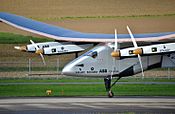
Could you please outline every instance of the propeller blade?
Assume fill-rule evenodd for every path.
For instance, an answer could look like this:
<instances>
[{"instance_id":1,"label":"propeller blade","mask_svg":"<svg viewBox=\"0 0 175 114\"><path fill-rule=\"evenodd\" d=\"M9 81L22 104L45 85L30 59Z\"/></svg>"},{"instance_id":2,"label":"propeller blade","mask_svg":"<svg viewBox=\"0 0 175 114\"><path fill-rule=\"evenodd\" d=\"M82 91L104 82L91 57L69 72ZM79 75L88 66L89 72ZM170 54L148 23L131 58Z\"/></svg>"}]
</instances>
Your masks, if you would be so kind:
<instances>
[{"instance_id":1,"label":"propeller blade","mask_svg":"<svg viewBox=\"0 0 175 114\"><path fill-rule=\"evenodd\" d=\"M44 65L46 65L46 63L43 55L40 53L40 55L42 59Z\"/></svg>"},{"instance_id":2,"label":"propeller blade","mask_svg":"<svg viewBox=\"0 0 175 114\"><path fill-rule=\"evenodd\" d=\"M30 41L36 49L37 50L39 50L38 46L31 40Z\"/></svg>"},{"instance_id":3,"label":"propeller blade","mask_svg":"<svg viewBox=\"0 0 175 114\"><path fill-rule=\"evenodd\" d=\"M128 25L127 28L127 29L131 38L132 41L135 48L138 48L138 46L134 37Z\"/></svg>"},{"instance_id":4,"label":"propeller blade","mask_svg":"<svg viewBox=\"0 0 175 114\"><path fill-rule=\"evenodd\" d=\"M114 50L115 52L118 48L118 44L117 37L117 30L115 28L115 46Z\"/></svg>"},{"instance_id":5,"label":"propeller blade","mask_svg":"<svg viewBox=\"0 0 175 114\"><path fill-rule=\"evenodd\" d=\"M142 79L144 79L144 75L142 63L141 58L141 57L138 53L138 58L139 60L142 73Z\"/></svg>"},{"instance_id":6,"label":"propeller blade","mask_svg":"<svg viewBox=\"0 0 175 114\"><path fill-rule=\"evenodd\" d=\"M46 63L44 57L42 53L39 53L40 56L42 60L44 65L46 65ZM36 49L36 51L40 50L36 44L31 40L30 41L32 44Z\"/></svg>"},{"instance_id":7,"label":"propeller blade","mask_svg":"<svg viewBox=\"0 0 175 114\"><path fill-rule=\"evenodd\" d=\"M111 54L112 57L116 58L120 56L120 50L118 49L119 47L117 36L117 30L115 28L115 37L114 42L115 40L114 45L114 49L112 53Z\"/></svg>"},{"instance_id":8,"label":"propeller blade","mask_svg":"<svg viewBox=\"0 0 175 114\"><path fill-rule=\"evenodd\" d=\"M118 48L117 35L117 30L115 28L115 40L114 44L115 42L114 48L114 52L116 52ZM113 58L113 63L112 68L113 70L112 70L111 74L111 78L112 80L112 76L114 75L114 70L113 68L116 66L116 58Z\"/></svg>"},{"instance_id":9,"label":"propeller blade","mask_svg":"<svg viewBox=\"0 0 175 114\"><path fill-rule=\"evenodd\" d=\"M138 46L134 37L128 25L127 28L127 29L131 38L132 41L135 48L138 48ZM142 80L144 77L143 67L140 54L137 54L138 56L139 61L142 73Z\"/></svg>"}]
</instances>

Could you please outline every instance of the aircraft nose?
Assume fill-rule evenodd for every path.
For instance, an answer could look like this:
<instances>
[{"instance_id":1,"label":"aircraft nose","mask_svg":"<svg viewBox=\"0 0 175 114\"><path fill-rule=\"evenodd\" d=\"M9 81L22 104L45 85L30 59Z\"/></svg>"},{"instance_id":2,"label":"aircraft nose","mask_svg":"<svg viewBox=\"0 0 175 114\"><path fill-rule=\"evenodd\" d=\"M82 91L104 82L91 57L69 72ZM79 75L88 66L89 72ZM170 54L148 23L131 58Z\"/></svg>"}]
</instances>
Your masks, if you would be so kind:
<instances>
[{"instance_id":1,"label":"aircraft nose","mask_svg":"<svg viewBox=\"0 0 175 114\"><path fill-rule=\"evenodd\" d=\"M65 66L62 71L62 74L65 75L73 75L74 73L71 67L67 66Z\"/></svg>"},{"instance_id":2,"label":"aircraft nose","mask_svg":"<svg viewBox=\"0 0 175 114\"><path fill-rule=\"evenodd\" d=\"M77 73L80 71L79 67L84 67L84 62L82 61L86 60L87 57L83 57L85 56L81 57L80 57L67 64L63 69L62 72L63 75L75 76L79 75L78 76L82 75L82 73Z\"/></svg>"}]
</instances>

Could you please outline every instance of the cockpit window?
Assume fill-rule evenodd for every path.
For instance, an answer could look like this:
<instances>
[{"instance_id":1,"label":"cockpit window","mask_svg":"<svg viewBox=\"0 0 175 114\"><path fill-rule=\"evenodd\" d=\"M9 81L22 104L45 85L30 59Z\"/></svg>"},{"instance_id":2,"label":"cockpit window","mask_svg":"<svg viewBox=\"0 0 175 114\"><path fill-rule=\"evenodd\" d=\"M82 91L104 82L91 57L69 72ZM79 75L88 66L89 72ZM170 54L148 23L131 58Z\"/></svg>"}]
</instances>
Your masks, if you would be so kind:
<instances>
[{"instance_id":1,"label":"cockpit window","mask_svg":"<svg viewBox=\"0 0 175 114\"><path fill-rule=\"evenodd\" d=\"M92 57L95 58L96 58L98 54L97 54L96 50L95 52L92 52Z\"/></svg>"},{"instance_id":2,"label":"cockpit window","mask_svg":"<svg viewBox=\"0 0 175 114\"><path fill-rule=\"evenodd\" d=\"M91 56L92 58L96 58L98 56L98 52L96 51L91 51L93 50L89 51L82 55L85 56Z\"/></svg>"},{"instance_id":3,"label":"cockpit window","mask_svg":"<svg viewBox=\"0 0 175 114\"><path fill-rule=\"evenodd\" d=\"M93 57L91 58L96 58L98 55L97 51L95 51L90 53L87 55Z\"/></svg>"}]
</instances>

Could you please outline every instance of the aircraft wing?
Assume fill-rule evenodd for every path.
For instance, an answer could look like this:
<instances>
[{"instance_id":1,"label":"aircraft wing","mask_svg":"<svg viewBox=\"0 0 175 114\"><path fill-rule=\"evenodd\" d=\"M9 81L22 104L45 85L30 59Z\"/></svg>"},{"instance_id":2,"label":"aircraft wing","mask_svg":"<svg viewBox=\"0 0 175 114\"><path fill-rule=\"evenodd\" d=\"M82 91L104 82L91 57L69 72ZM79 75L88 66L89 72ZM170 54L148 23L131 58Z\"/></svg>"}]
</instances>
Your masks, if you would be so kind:
<instances>
[{"instance_id":1,"label":"aircraft wing","mask_svg":"<svg viewBox=\"0 0 175 114\"><path fill-rule=\"evenodd\" d=\"M0 12L0 21L17 28L40 35L50 38L60 41L82 42L114 42L114 34L110 34L84 33L67 29L60 27L48 24L30 19L20 16L13 14L2 12ZM175 32L165 32L163 33L157 33L139 34L134 34L136 41L147 42L156 42L164 40L174 39L175 37ZM123 42L132 42L130 37L129 34L118 34L118 42L122 43Z\"/></svg>"}]
</instances>

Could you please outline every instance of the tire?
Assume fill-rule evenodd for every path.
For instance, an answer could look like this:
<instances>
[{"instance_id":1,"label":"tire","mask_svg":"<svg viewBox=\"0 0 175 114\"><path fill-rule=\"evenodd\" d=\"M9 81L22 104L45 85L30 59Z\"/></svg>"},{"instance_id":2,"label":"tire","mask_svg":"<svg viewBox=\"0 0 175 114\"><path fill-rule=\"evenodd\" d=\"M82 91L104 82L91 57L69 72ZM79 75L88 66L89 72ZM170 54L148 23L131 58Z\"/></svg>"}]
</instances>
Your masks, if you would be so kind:
<instances>
[{"instance_id":1,"label":"tire","mask_svg":"<svg viewBox=\"0 0 175 114\"><path fill-rule=\"evenodd\" d=\"M114 93L111 91L108 92L108 97L111 98L113 98L114 97Z\"/></svg>"}]
</instances>

